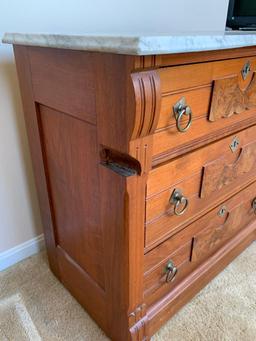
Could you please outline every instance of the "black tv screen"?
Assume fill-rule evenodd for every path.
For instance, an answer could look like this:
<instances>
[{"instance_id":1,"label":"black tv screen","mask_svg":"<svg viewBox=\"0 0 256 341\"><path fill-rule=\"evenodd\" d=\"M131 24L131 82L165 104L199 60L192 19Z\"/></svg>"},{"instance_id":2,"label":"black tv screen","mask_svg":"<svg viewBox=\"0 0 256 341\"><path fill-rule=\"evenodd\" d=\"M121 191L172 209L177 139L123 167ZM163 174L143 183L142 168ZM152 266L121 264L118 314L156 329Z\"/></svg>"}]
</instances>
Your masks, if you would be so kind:
<instances>
[{"instance_id":1,"label":"black tv screen","mask_svg":"<svg viewBox=\"0 0 256 341\"><path fill-rule=\"evenodd\" d=\"M254 0L237 0L236 2L235 0L234 12L234 16L256 16L256 1Z\"/></svg>"},{"instance_id":2,"label":"black tv screen","mask_svg":"<svg viewBox=\"0 0 256 341\"><path fill-rule=\"evenodd\" d=\"M237 29L237 28L241 28L252 27L256 26L256 0L230 0L228 13L227 24L229 27Z\"/></svg>"}]
</instances>

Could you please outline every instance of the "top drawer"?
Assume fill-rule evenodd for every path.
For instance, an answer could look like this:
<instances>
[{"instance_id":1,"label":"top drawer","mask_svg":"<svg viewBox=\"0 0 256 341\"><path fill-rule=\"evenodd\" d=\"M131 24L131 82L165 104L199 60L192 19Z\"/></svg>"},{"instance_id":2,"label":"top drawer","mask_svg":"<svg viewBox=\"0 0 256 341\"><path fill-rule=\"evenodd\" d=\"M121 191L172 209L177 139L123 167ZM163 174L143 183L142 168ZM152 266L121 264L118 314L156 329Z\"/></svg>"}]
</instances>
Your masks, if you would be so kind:
<instances>
[{"instance_id":1,"label":"top drawer","mask_svg":"<svg viewBox=\"0 0 256 341\"><path fill-rule=\"evenodd\" d=\"M166 158L180 154L225 135L231 132L239 130L256 122L255 111L256 113L256 77L254 77L256 69L256 57L252 57L194 64L158 69L158 74L160 78L161 90L161 103L160 114L154 138L153 153L153 162L156 163Z\"/></svg>"}]
</instances>

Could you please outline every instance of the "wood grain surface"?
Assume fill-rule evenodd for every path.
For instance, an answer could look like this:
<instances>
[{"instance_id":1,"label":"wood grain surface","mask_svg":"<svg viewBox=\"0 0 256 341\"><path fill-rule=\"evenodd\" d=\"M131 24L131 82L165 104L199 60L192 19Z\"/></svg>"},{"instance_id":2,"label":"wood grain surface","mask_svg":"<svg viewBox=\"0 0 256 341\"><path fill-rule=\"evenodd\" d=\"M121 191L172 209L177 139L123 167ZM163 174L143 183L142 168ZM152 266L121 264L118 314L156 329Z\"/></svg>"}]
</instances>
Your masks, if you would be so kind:
<instances>
[{"instance_id":1,"label":"wood grain surface","mask_svg":"<svg viewBox=\"0 0 256 341\"><path fill-rule=\"evenodd\" d=\"M255 95L256 47L220 51L156 56L135 56L35 47L15 46L14 49L35 176L43 222L50 267L55 274L113 341L147 341L164 322L186 303L256 237L255 213L252 204L256 194L255 153L256 120L255 111ZM193 115L191 128L185 133L178 132L173 107L183 96ZM169 200L173 190L179 188L190 202L184 215L176 216ZM170 259L179 270L173 281L166 283L166 267ZM240 72L248 61L252 68L245 81ZM235 138L239 138L239 146L234 153L229 146ZM187 117L182 117L180 122L185 125Z\"/></svg>"}]
</instances>

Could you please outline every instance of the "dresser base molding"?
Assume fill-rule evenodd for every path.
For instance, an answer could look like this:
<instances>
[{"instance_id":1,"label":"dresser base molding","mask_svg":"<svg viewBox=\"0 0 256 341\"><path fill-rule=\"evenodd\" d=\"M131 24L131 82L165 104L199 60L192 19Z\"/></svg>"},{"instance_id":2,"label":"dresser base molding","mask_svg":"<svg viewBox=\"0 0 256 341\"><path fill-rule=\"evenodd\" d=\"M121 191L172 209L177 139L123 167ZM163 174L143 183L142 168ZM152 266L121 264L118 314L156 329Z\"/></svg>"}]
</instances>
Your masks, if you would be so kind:
<instances>
[{"instance_id":1,"label":"dresser base molding","mask_svg":"<svg viewBox=\"0 0 256 341\"><path fill-rule=\"evenodd\" d=\"M161 300L147 311L148 323L147 333L150 337L180 309L190 300L219 273L244 250L254 241L256 240L256 221L245 228L216 253L193 272L173 290Z\"/></svg>"}]
</instances>

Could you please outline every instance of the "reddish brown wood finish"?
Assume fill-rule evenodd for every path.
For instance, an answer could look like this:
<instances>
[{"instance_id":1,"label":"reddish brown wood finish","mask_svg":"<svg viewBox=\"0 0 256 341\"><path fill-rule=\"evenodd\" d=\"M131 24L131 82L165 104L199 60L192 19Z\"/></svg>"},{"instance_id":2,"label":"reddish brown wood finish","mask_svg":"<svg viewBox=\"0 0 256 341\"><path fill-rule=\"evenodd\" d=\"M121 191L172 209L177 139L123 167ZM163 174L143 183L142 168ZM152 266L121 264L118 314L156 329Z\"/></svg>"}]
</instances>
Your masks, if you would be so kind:
<instances>
[{"instance_id":1,"label":"reddish brown wood finish","mask_svg":"<svg viewBox=\"0 0 256 341\"><path fill-rule=\"evenodd\" d=\"M243 177L249 178L251 176L249 174L255 169L256 157L256 141L247 145L240 149L239 154L237 158L234 162L229 163L225 160L223 156L216 160L209 163L204 166L202 182L201 190L200 195L201 198L209 197L213 192L220 191L231 184L234 186L238 181L241 184Z\"/></svg>"},{"instance_id":2,"label":"reddish brown wood finish","mask_svg":"<svg viewBox=\"0 0 256 341\"><path fill-rule=\"evenodd\" d=\"M56 252L56 246L51 208L51 203L48 196L47 183L47 175L44 168L43 155L41 149L41 141L37 115L37 111L32 84L28 51L27 47L14 47L16 63L23 104L26 125L31 154L39 200L40 207L44 230L44 235L47 247L48 256L51 269L57 277L59 275L58 262Z\"/></svg>"},{"instance_id":3,"label":"reddish brown wood finish","mask_svg":"<svg viewBox=\"0 0 256 341\"><path fill-rule=\"evenodd\" d=\"M256 218L250 205L256 191L254 170L255 154L247 145L255 142L255 114L254 109L230 117L226 120L219 118L220 108L214 101L214 124L210 122L212 88L219 80L236 75L239 88L249 93L254 86L252 77L244 83L239 73L246 61L251 61L253 73L256 69L256 47L235 50L170 56L146 56L140 57L34 47L14 46L15 54L34 169L44 227L50 266L55 274L85 308L113 341L147 341L158 328L256 237L256 225L250 223ZM192 208L189 215L178 220L165 214L170 191L177 185L182 186L191 198ZM176 130L174 116L169 116L170 111L180 96L185 96L195 113L193 125L195 129L180 135ZM164 283L163 267L170 257L178 265L178 274L174 281L168 284ZM201 191L204 167L209 170L209 161L216 162L222 157L221 152L224 156L214 184L206 177ZM229 144L234 136L240 137L240 157L237 161L239 151L231 154ZM228 206L228 217L219 220L216 212L221 202ZM230 101L233 94L228 85L223 89ZM221 196L215 189L220 178L223 189ZM226 166L229 170L228 185L225 181ZM205 144L223 139L209 146ZM215 86L216 98L220 95Z\"/></svg>"},{"instance_id":4,"label":"reddish brown wood finish","mask_svg":"<svg viewBox=\"0 0 256 341\"><path fill-rule=\"evenodd\" d=\"M211 257L207 259L204 263L199 266L188 276L173 290L149 309L147 313L148 317L148 327L147 332L150 337L172 316L212 279L221 271L253 241L256 239L256 226L255 222L249 225L228 242L218 251Z\"/></svg>"},{"instance_id":5,"label":"reddish brown wood finish","mask_svg":"<svg viewBox=\"0 0 256 341\"><path fill-rule=\"evenodd\" d=\"M42 54L42 49L30 47L28 51L29 55L32 78L32 84L34 91L35 101L47 105L52 108L94 124L96 123L96 103L95 86L94 71L91 66L93 59L93 54L86 55L81 52L74 53L68 50L56 50L46 49ZM77 91L83 89L85 96L77 96Z\"/></svg>"},{"instance_id":6,"label":"reddish brown wood finish","mask_svg":"<svg viewBox=\"0 0 256 341\"><path fill-rule=\"evenodd\" d=\"M143 69L155 67L162 67L180 65L190 64L197 63L220 60L231 59L243 57L251 57L256 55L256 49L254 45L249 47L231 49L211 51L207 51L186 53L168 54L160 55L140 56L136 57L135 62L135 67L138 69Z\"/></svg>"},{"instance_id":7,"label":"reddish brown wood finish","mask_svg":"<svg viewBox=\"0 0 256 341\"><path fill-rule=\"evenodd\" d=\"M159 120L156 131L153 137L153 161L155 165L168 159L192 150L206 143L229 134L233 130L238 130L255 123L256 102L255 97L255 81L254 72L256 69L256 61L255 57L209 62L164 68L158 70L161 83L162 101ZM175 104L184 97L187 105L192 109L192 123L185 135L177 130L174 109ZM242 76L242 70L244 66L249 61L251 65L251 70L245 80ZM188 118L184 114L181 122L185 127Z\"/></svg>"},{"instance_id":8,"label":"reddish brown wood finish","mask_svg":"<svg viewBox=\"0 0 256 341\"><path fill-rule=\"evenodd\" d=\"M252 203L256 196L256 183L253 184L222 203L175 235L146 254L145 259L144 272L145 270L144 294L147 305L151 305L156 302L163 296L180 283L188 274L196 269L202 261L204 261L211 256L238 232L256 219L255 213L252 207ZM166 275L166 264L171 260L178 269L177 275L173 281L169 283L165 283ZM223 216L219 213L223 209Z\"/></svg>"},{"instance_id":9,"label":"reddish brown wood finish","mask_svg":"<svg viewBox=\"0 0 256 341\"><path fill-rule=\"evenodd\" d=\"M179 230L219 203L244 187L247 183L255 180L256 170L254 166L255 162L255 145L256 127L254 126L235 134L221 140L173 160L161 166L156 167L149 172L147 186L145 237L145 245L148 250ZM169 201L172 194L177 187L189 201L187 209L181 217L174 214L174 206ZM230 146L235 137L240 141L236 151L232 152Z\"/></svg>"},{"instance_id":10,"label":"reddish brown wood finish","mask_svg":"<svg viewBox=\"0 0 256 341\"><path fill-rule=\"evenodd\" d=\"M238 79L238 77L234 77L225 79L217 80L214 83L213 95L212 99L211 110L209 117L209 120L212 121L223 118L227 118L231 116L236 114L240 114L247 110L256 108L256 78L254 72L251 77L247 76L250 82L246 85L244 89L240 89Z\"/></svg>"},{"instance_id":11,"label":"reddish brown wood finish","mask_svg":"<svg viewBox=\"0 0 256 341\"><path fill-rule=\"evenodd\" d=\"M103 257L103 239L98 212L99 212L100 195L98 178L99 174L99 156L96 152L97 148L96 127L55 110L49 108L42 105L38 105L38 114L42 136L41 140L43 149L45 154L45 166L47 170L49 182L49 192L54 212L55 238L56 244L79 266L103 289L105 288L104 277L104 267L101 261ZM81 147L86 145L86 149ZM90 257L93 252L94 257Z\"/></svg>"}]
</instances>

